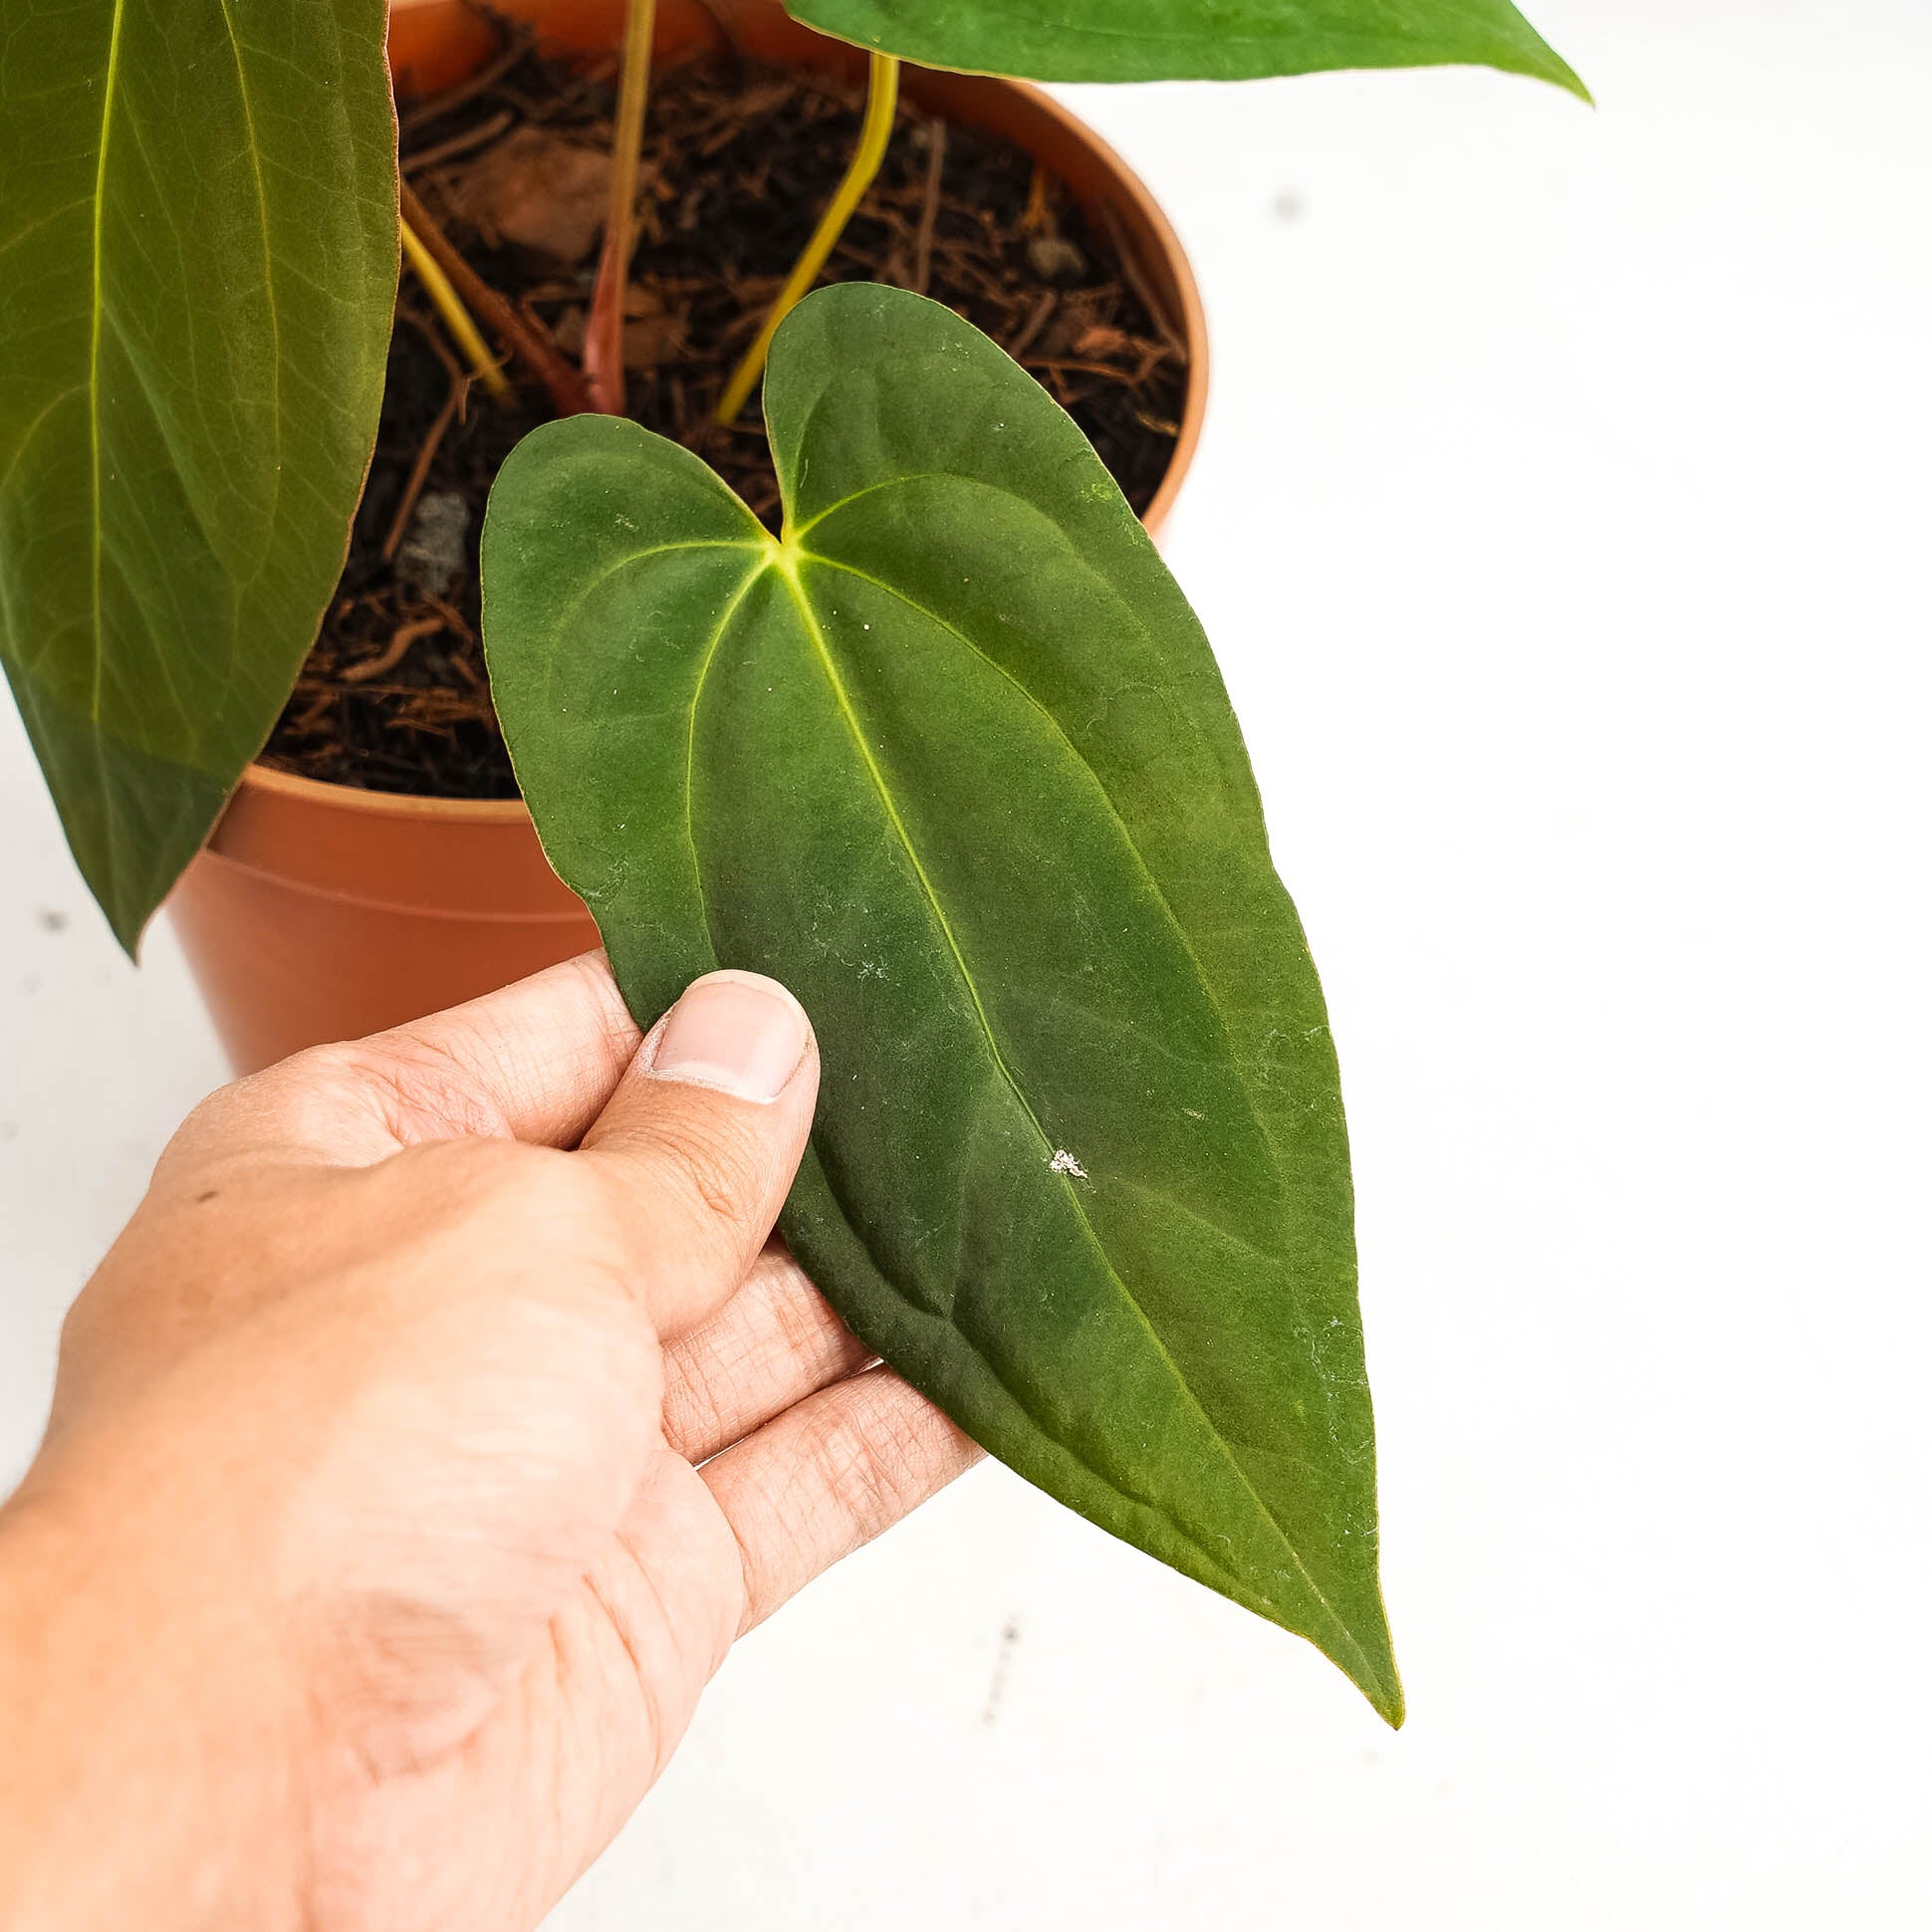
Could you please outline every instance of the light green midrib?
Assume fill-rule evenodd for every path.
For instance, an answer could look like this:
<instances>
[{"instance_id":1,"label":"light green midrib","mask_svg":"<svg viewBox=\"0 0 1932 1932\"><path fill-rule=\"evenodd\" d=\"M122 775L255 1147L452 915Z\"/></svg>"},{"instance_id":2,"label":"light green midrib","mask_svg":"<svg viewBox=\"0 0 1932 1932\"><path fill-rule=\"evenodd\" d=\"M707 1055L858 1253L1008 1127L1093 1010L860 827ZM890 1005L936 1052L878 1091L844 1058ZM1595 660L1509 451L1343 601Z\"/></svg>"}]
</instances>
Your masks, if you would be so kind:
<instances>
[{"instance_id":1,"label":"light green midrib","mask_svg":"<svg viewBox=\"0 0 1932 1932\"><path fill-rule=\"evenodd\" d=\"M91 599L94 656L90 720L99 725L103 701L106 651L103 612L104 498L101 411L101 365L105 303L104 283L106 183L111 128L117 97L121 36L126 0L115 0L106 70L96 177L92 235L89 388L91 477Z\"/></svg>"},{"instance_id":2,"label":"light green midrib","mask_svg":"<svg viewBox=\"0 0 1932 1932\"><path fill-rule=\"evenodd\" d=\"M842 572L876 589L935 625L975 655L1023 699L1080 766L1090 775L1147 889L1154 895L1194 974L1202 994L1233 1049L1233 1031L1191 941L1113 798L1052 711L1041 700L965 631L894 585L820 552L799 551L800 559ZM1256 1131L1273 1147L1272 1137L1257 1116Z\"/></svg>"},{"instance_id":3,"label":"light green midrib","mask_svg":"<svg viewBox=\"0 0 1932 1932\"><path fill-rule=\"evenodd\" d=\"M995 1069L1010 1088L1051 1160L1055 1148L1023 1090L1005 1063L976 983L939 898L917 852L861 727L810 602L797 575L798 553L788 550L771 566L784 578L847 729L879 797L880 803L924 893L970 999ZM1215 1447L1270 1527L1308 1589L1369 1681L1381 1686L1383 1681L1350 1628L1310 1573L1297 1549L1204 1408L1144 1310L1112 1265L1070 1178L1061 1178L1088 1243L1136 1317L1187 1402L1194 1408ZM1194 1539L1173 1525L1198 1550Z\"/></svg>"},{"instance_id":4,"label":"light green midrib","mask_svg":"<svg viewBox=\"0 0 1932 1932\"><path fill-rule=\"evenodd\" d=\"M1132 831L1106 787L1052 712L1041 700L965 631L894 585L823 553L800 550L799 560L832 568L875 588L945 632L997 674L1038 716L1076 762L1090 775L1147 889L1154 896L1195 977L1202 996L1218 1022L1234 1058L1234 1032L1191 939L1174 912L1167 893L1142 852ZM1189 1209L1203 1225L1278 1267L1284 1259ZM1255 1130L1276 1160L1281 1159L1281 1148L1250 1100L1250 1118Z\"/></svg>"}]
</instances>

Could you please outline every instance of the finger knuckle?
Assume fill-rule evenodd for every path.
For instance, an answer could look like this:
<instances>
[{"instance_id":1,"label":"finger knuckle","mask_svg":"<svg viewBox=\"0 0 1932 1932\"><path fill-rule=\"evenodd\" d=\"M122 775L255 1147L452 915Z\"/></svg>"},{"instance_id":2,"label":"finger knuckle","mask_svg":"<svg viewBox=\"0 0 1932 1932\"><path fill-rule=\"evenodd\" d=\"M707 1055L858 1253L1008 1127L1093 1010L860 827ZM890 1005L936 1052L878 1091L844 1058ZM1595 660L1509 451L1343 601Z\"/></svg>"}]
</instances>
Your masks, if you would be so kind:
<instances>
[{"instance_id":1,"label":"finger knuckle","mask_svg":"<svg viewBox=\"0 0 1932 1932\"><path fill-rule=\"evenodd\" d=\"M701 1237L728 1236L734 1240L763 1194L762 1164L755 1149L725 1125L686 1120L669 1129L647 1131L647 1154L695 1219Z\"/></svg>"},{"instance_id":2,"label":"finger knuckle","mask_svg":"<svg viewBox=\"0 0 1932 1932\"><path fill-rule=\"evenodd\" d=\"M404 1145L440 1137L507 1138L511 1129L501 1107L478 1075L440 1047L405 1028L365 1041L338 1043L307 1050L271 1072L298 1093L353 1098L374 1109L388 1133Z\"/></svg>"},{"instance_id":3,"label":"finger knuckle","mask_svg":"<svg viewBox=\"0 0 1932 1932\"><path fill-rule=\"evenodd\" d=\"M667 1379L663 1401L663 1423L666 1440L677 1454L694 1463L705 1459L729 1442L735 1424L718 1387L704 1377L678 1373Z\"/></svg>"},{"instance_id":4,"label":"finger knuckle","mask_svg":"<svg viewBox=\"0 0 1932 1932\"><path fill-rule=\"evenodd\" d=\"M853 1543L863 1543L916 1502L917 1488L899 1431L868 1426L864 1418L843 1407L816 1418L806 1429L804 1448L806 1460L815 1469L828 1494L838 1497Z\"/></svg>"}]
</instances>

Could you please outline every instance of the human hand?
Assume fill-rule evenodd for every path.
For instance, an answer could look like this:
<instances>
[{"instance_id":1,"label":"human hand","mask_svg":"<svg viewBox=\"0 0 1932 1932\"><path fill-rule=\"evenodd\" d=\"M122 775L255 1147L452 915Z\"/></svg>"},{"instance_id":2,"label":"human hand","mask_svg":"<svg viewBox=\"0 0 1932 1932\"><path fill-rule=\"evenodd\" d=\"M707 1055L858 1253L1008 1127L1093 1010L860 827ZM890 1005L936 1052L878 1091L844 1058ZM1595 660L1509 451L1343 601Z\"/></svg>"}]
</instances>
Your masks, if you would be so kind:
<instances>
[{"instance_id":1,"label":"human hand","mask_svg":"<svg viewBox=\"0 0 1932 1932\"><path fill-rule=\"evenodd\" d=\"M49 1436L0 1529L0 1921L11 1927L119 1924L331 1928L530 1928L597 1854L660 1773L729 1645L808 1579L901 1516L976 1459L971 1443L847 1334L769 1232L805 1146L820 1071L806 1016L775 983L736 973L701 980L641 1044L602 958L592 956L394 1034L306 1054L213 1095L175 1135L145 1200L69 1317Z\"/></svg>"}]
</instances>

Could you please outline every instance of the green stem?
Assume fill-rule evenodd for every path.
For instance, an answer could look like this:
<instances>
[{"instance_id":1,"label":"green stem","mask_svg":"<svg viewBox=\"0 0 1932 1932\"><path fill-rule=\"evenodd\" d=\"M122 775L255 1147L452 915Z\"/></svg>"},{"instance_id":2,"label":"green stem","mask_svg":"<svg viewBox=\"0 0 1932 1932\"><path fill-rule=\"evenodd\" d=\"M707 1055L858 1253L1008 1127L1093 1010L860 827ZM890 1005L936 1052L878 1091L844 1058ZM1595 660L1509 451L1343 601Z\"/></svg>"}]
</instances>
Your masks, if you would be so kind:
<instances>
[{"instance_id":1,"label":"green stem","mask_svg":"<svg viewBox=\"0 0 1932 1932\"><path fill-rule=\"evenodd\" d=\"M875 53L870 56L868 96L858 145L842 181L753 342L727 383L715 412L717 421L729 424L743 408L762 372L771 342L783 320L811 288L877 173L889 142L896 108L899 62L893 57Z\"/></svg>"},{"instance_id":2,"label":"green stem","mask_svg":"<svg viewBox=\"0 0 1932 1932\"><path fill-rule=\"evenodd\" d=\"M466 307L423 240L405 218L400 223L401 245L410 265L478 378L493 397L503 401L511 396L511 387L476 327Z\"/></svg>"}]
</instances>

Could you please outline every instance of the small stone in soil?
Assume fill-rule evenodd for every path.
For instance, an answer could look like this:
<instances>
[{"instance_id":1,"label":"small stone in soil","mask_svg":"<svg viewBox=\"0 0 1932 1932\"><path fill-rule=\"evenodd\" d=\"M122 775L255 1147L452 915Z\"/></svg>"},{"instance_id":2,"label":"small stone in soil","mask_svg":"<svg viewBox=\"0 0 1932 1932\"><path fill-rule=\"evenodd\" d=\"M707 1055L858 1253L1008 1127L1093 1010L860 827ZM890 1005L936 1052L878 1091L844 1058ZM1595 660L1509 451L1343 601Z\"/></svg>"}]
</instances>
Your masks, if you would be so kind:
<instances>
[{"instance_id":1,"label":"small stone in soil","mask_svg":"<svg viewBox=\"0 0 1932 1932\"><path fill-rule=\"evenodd\" d=\"M466 545L471 521L470 506L461 494L451 491L425 492L416 509L408 536L396 555L396 576L416 599L446 599L468 569Z\"/></svg>"},{"instance_id":2,"label":"small stone in soil","mask_svg":"<svg viewBox=\"0 0 1932 1932\"><path fill-rule=\"evenodd\" d=\"M1067 286L1081 281L1087 273L1087 257L1076 244L1060 235L1047 234L1033 237L1028 243L1026 252L1029 265L1042 281L1054 286Z\"/></svg>"}]
</instances>

